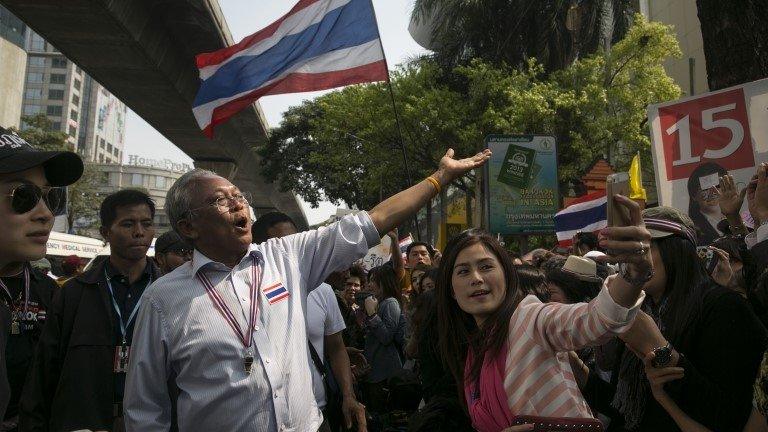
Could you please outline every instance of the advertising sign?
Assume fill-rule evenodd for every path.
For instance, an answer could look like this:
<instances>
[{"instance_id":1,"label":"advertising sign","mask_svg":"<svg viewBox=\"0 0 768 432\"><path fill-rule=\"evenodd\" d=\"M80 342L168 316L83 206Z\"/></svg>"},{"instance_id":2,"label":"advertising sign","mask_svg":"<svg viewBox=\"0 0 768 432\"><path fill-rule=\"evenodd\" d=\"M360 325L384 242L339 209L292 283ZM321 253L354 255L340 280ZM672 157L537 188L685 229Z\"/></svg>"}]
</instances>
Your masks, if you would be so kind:
<instances>
[{"instance_id":1,"label":"advertising sign","mask_svg":"<svg viewBox=\"0 0 768 432\"><path fill-rule=\"evenodd\" d=\"M104 246L103 241L87 237L73 235L56 232L51 232L47 244L47 248L46 255L59 256L63 256L76 255L82 258L94 258Z\"/></svg>"},{"instance_id":2,"label":"advertising sign","mask_svg":"<svg viewBox=\"0 0 768 432\"><path fill-rule=\"evenodd\" d=\"M554 137L542 135L491 135L486 138L485 144L493 153L485 169L485 190L488 230L493 233L504 234L522 234L549 233L554 231L554 216L559 208L559 195L557 175L557 162L556 141Z\"/></svg>"},{"instance_id":3,"label":"advertising sign","mask_svg":"<svg viewBox=\"0 0 768 432\"><path fill-rule=\"evenodd\" d=\"M660 205L671 206L687 212L700 230L700 244L709 243L721 234L716 227L722 216L718 205L719 197L717 190L720 176L728 173L734 176L739 188L745 187L754 173L756 164L767 161L768 142L768 80L764 79L730 88L673 101L649 106L648 111L659 200Z\"/></svg>"}]
</instances>

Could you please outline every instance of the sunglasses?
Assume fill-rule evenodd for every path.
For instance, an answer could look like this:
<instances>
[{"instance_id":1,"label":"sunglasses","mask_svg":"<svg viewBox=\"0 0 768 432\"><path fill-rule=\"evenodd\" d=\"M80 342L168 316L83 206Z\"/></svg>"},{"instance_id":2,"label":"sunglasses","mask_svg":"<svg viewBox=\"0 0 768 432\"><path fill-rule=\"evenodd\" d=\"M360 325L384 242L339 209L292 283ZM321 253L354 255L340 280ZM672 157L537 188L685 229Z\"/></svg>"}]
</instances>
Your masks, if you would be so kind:
<instances>
[{"instance_id":1,"label":"sunglasses","mask_svg":"<svg viewBox=\"0 0 768 432\"><path fill-rule=\"evenodd\" d=\"M13 188L8 196L11 198L11 209L17 214L23 214L29 212L35 208L39 202L41 198L51 212L55 216L59 216L66 213L66 187L53 187L41 188L36 185L28 183L23 183Z\"/></svg>"}]
</instances>

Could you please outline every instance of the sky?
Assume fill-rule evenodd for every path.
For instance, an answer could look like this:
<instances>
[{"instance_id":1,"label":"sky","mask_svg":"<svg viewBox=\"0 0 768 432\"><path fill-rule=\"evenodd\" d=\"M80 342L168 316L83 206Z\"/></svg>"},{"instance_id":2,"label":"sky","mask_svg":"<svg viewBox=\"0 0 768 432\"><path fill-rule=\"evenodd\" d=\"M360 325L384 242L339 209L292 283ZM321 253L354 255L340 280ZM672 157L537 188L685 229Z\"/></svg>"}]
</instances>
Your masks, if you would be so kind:
<instances>
[{"instance_id":1,"label":"sky","mask_svg":"<svg viewBox=\"0 0 768 432\"><path fill-rule=\"evenodd\" d=\"M373 0L386 57L391 69L408 59L427 52L413 40L407 30L414 0ZM236 42L268 25L289 11L297 0L218 0L233 37ZM155 159L167 158L177 162L192 164L191 159L129 109L126 122L126 147L123 155L134 154L142 156L150 156ZM260 102L270 127L278 126L284 113L289 107L300 104L305 100L314 98L328 91L281 95L263 97ZM320 208L314 209L302 201L302 206L311 225L322 222L335 212L337 206L327 202L321 203Z\"/></svg>"}]
</instances>

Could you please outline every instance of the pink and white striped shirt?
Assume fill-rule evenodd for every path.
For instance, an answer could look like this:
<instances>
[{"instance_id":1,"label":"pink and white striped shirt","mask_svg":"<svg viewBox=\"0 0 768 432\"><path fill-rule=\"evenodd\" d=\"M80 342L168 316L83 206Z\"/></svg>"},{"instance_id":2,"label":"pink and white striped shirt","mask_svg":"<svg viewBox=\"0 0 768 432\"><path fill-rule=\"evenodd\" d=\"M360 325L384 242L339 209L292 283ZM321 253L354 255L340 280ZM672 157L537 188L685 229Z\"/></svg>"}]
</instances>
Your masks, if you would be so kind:
<instances>
[{"instance_id":1,"label":"pink and white striped shirt","mask_svg":"<svg viewBox=\"0 0 768 432\"><path fill-rule=\"evenodd\" d=\"M510 416L525 415L551 417L594 418L578 387L568 359L568 351L600 344L612 337L625 331L633 321L645 296L642 292L634 306L628 309L617 304L612 298L607 289L609 278L596 298L588 303L571 304L543 303L530 294L521 301L511 318L505 352L498 359L486 359L478 385L480 390L479 399L473 383L467 383L465 392L474 427L481 432L497 432L508 426ZM499 403L501 397L506 397L506 404Z\"/></svg>"}]
</instances>

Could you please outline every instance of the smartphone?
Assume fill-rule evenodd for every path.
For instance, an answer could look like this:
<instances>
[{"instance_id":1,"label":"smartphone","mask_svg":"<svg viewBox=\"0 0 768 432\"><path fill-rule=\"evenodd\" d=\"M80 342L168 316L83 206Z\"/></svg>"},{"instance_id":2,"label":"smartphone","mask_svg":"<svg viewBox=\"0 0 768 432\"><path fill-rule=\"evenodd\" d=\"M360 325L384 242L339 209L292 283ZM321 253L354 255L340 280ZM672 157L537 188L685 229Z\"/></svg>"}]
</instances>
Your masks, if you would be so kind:
<instances>
[{"instance_id":1,"label":"smartphone","mask_svg":"<svg viewBox=\"0 0 768 432\"><path fill-rule=\"evenodd\" d=\"M630 220L628 210L623 206L615 202L613 197L618 194L629 197L629 175L625 172L608 175L606 182L607 210L607 220L608 226L625 226Z\"/></svg>"},{"instance_id":2,"label":"smartphone","mask_svg":"<svg viewBox=\"0 0 768 432\"><path fill-rule=\"evenodd\" d=\"M700 246L696 248L698 256L705 268L708 274L712 274L717 266L719 258L719 255L710 248L706 246Z\"/></svg>"}]
</instances>

